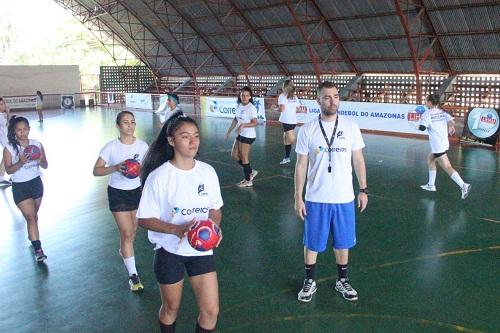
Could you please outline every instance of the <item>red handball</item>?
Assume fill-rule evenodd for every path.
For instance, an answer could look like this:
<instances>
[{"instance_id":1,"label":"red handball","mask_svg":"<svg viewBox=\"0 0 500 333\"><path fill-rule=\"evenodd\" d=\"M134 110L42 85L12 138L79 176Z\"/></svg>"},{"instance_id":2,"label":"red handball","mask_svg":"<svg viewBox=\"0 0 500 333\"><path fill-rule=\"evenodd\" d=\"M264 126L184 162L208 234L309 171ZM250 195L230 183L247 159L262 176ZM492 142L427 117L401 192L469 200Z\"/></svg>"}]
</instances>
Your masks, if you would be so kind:
<instances>
[{"instance_id":1,"label":"red handball","mask_svg":"<svg viewBox=\"0 0 500 333\"><path fill-rule=\"evenodd\" d=\"M36 160L40 158L41 156L41 149L37 146L33 145L29 145L27 146L26 146L23 152L24 155L27 155L29 161L30 160Z\"/></svg>"},{"instance_id":2,"label":"red handball","mask_svg":"<svg viewBox=\"0 0 500 333\"><path fill-rule=\"evenodd\" d=\"M134 159L127 159L124 163L125 167L122 170L122 174L126 177L130 179L133 179L138 177L140 173L140 162Z\"/></svg>"},{"instance_id":3,"label":"red handball","mask_svg":"<svg viewBox=\"0 0 500 333\"><path fill-rule=\"evenodd\" d=\"M216 224L209 220L201 220L203 221L198 221L192 226L187 235L190 245L195 249L203 252L211 250L216 247L220 239L220 228Z\"/></svg>"}]
</instances>

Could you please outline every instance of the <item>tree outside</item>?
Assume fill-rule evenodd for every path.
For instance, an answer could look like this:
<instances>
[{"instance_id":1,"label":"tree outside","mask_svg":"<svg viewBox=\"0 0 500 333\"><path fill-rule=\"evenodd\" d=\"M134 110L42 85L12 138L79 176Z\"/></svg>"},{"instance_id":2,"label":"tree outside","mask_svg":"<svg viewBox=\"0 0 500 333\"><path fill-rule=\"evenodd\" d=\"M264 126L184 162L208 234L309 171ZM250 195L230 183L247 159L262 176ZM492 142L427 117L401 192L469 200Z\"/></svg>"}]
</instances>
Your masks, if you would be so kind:
<instances>
[{"instance_id":1,"label":"tree outside","mask_svg":"<svg viewBox=\"0 0 500 333\"><path fill-rule=\"evenodd\" d=\"M18 0L14 1L0 0L0 7L2 11L0 18L0 65L79 65L81 77L82 91L99 90L99 66L116 66L112 57L101 43L90 33L88 29L67 11L52 0ZM129 54L126 65L136 65L139 61Z\"/></svg>"}]
</instances>

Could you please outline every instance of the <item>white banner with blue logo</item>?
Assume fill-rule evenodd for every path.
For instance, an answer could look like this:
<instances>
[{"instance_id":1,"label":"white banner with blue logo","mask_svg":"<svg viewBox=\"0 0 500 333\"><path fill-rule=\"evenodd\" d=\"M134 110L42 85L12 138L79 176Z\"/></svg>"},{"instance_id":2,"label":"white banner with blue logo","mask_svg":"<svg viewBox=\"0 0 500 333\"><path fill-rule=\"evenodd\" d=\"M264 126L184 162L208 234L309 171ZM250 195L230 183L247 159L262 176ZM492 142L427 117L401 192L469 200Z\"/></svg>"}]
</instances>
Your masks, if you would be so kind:
<instances>
[{"instance_id":1,"label":"white banner with blue logo","mask_svg":"<svg viewBox=\"0 0 500 333\"><path fill-rule=\"evenodd\" d=\"M215 117L234 118L237 105L237 99L233 97L216 97L202 96L200 101L201 105L201 113L206 116ZM264 103L264 98L259 98L253 97L254 103L257 110L257 118L259 122L266 122Z\"/></svg>"},{"instance_id":2,"label":"white banner with blue logo","mask_svg":"<svg viewBox=\"0 0 500 333\"><path fill-rule=\"evenodd\" d=\"M125 95L125 105L126 107L152 110L153 106L151 94L128 93L127 93Z\"/></svg>"},{"instance_id":3,"label":"white banner with blue logo","mask_svg":"<svg viewBox=\"0 0 500 333\"><path fill-rule=\"evenodd\" d=\"M358 102L340 101L339 114L351 119L358 124L361 129L402 133L411 134L426 134L428 133L417 130L417 125L420 119L421 114L425 113L426 107L421 105L403 104L377 103ZM317 118L320 112L320 107L316 100L308 100L300 99L299 103L307 109L307 113L297 113L298 123L304 123Z\"/></svg>"}]
</instances>

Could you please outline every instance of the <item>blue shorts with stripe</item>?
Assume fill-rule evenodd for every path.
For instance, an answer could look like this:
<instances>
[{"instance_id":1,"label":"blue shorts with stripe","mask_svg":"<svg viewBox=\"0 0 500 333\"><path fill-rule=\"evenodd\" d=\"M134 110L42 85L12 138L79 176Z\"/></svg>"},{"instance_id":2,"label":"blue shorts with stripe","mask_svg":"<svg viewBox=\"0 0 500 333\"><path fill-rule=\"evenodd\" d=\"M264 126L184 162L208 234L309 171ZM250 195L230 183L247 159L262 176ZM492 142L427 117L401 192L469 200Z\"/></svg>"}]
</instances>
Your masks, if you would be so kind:
<instances>
[{"instance_id":1,"label":"blue shorts with stripe","mask_svg":"<svg viewBox=\"0 0 500 333\"><path fill-rule=\"evenodd\" d=\"M331 234L333 238L333 248L338 249L348 249L354 247L356 243L355 220L355 207L354 202L338 204L310 202L306 201L305 205L307 214L304 223L304 246L313 251L318 252L322 252L326 250L329 236Z\"/></svg>"}]
</instances>

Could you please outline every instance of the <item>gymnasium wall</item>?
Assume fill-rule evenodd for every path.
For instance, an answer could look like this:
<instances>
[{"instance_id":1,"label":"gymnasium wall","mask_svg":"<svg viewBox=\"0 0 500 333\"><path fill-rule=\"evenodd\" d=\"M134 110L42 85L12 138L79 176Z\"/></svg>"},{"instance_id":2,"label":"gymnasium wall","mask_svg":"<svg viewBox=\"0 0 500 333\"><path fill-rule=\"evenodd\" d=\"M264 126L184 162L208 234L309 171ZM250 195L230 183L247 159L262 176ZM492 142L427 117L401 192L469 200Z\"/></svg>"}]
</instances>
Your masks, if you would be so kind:
<instances>
[{"instance_id":1,"label":"gymnasium wall","mask_svg":"<svg viewBox=\"0 0 500 333\"><path fill-rule=\"evenodd\" d=\"M50 65L45 66L0 66L0 96L11 96L34 95L39 89L44 95L49 94L55 94L76 93L80 91L80 74L78 65Z\"/></svg>"}]
</instances>

